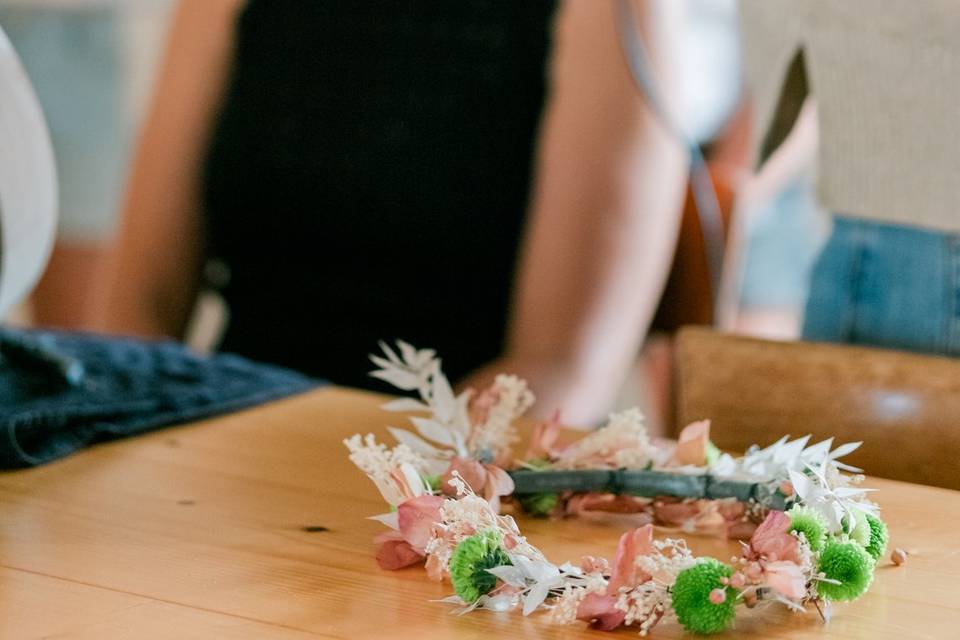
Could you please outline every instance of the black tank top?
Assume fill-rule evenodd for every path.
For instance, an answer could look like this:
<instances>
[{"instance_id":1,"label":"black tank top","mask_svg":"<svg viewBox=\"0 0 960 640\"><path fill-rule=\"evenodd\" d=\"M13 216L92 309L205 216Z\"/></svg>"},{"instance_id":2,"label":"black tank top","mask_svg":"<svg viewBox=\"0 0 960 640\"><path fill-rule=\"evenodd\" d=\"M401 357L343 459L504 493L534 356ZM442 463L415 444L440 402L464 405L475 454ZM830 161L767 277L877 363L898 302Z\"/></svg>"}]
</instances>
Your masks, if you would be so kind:
<instances>
[{"instance_id":1,"label":"black tank top","mask_svg":"<svg viewBox=\"0 0 960 640\"><path fill-rule=\"evenodd\" d=\"M377 341L399 338L438 350L452 379L497 356L503 347L513 275L527 206L534 147L543 101L554 0L252 0L240 17L232 77L206 165L205 202L209 255L227 266L228 279L219 287L231 310L222 349L293 368L343 384L372 387L366 353L377 349Z\"/></svg>"}]
</instances>

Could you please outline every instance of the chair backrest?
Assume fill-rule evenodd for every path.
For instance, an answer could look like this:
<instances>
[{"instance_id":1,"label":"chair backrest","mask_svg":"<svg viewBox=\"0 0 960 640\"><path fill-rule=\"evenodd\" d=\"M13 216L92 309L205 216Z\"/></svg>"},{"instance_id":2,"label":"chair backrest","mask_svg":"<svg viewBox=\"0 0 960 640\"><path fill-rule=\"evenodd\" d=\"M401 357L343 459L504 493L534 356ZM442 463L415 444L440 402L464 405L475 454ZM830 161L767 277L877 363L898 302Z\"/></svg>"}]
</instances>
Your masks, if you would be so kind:
<instances>
[{"instance_id":1,"label":"chair backrest","mask_svg":"<svg viewBox=\"0 0 960 640\"><path fill-rule=\"evenodd\" d=\"M812 433L812 443L835 435L837 444L863 439L864 445L844 460L865 470L867 474L960 490L960 360L869 348L802 342L775 342L721 334L709 329L689 327L678 333L675 355L675 381L677 424L682 425L705 418L712 419L711 437L719 447L732 451L742 451L752 444L768 445L783 435L801 436Z\"/></svg>"}]
</instances>

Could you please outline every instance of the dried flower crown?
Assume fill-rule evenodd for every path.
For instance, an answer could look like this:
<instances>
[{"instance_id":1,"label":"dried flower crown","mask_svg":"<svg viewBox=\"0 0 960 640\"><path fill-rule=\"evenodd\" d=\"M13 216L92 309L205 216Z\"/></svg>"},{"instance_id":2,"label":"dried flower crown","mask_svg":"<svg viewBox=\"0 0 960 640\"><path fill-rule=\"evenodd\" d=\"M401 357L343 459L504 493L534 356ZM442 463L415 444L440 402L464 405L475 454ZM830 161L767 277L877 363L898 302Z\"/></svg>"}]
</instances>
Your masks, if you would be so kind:
<instances>
[{"instance_id":1,"label":"dried flower crown","mask_svg":"<svg viewBox=\"0 0 960 640\"><path fill-rule=\"evenodd\" d=\"M826 621L833 602L854 600L866 591L887 545L888 531L861 483L859 470L837 460L858 448L857 442L831 449L832 439L808 447L808 437L792 441L785 437L766 449L753 447L739 459L719 452L709 441L709 421L694 423L683 430L675 446L658 446L649 439L639 410L612 415L608 424L571 444L560 447L558 420L538 425L523 460L515 461L512 447L520 440L515 422L534 402L524 380L501 374L487 391L455 394L433 352L398 342L396 351L382 343L383 355L370 358L380 368L370 374L419 397L389 401L384 409L419 414L409 418L417 432L387 427L399 444L389 449L369 435L345 439L351 460L371 478L392 510L375 518L390 529L377 537L377 562L387 570L423 562L431 579L449 578L457 594L446 599L466 612L481 608L501 611L520 608L524 616L543 608L558 623L584 621L601 630L635 625L643 636L664 617L674 616L688 631L713 634L732 625L738 608L778 602L800 612L812 605ZM555 565L523 537L513 517L499 514L501 499L511 500L532 515L575 515L618 519L631 526L621 537L613 563L587 556L578 564ZM712 532L743 540L742 553L727 564L711 558L695 558L682 539L654 540L653 525L691 532Z\"/></svg>"}]
</instances>

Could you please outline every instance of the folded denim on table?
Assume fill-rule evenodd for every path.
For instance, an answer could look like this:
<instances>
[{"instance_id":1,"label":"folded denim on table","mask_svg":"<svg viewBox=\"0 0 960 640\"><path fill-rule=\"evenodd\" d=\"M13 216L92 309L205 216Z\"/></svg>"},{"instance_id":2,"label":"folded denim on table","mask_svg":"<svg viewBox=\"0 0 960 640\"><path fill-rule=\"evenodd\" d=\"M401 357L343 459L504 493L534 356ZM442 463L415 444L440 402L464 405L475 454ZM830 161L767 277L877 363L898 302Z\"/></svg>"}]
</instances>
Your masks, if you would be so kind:
<instances>
[{"instance_id":1,"label":"folded denim on table","mask_svg":"<svg viewBox=\"0 0 960 640\"><path fill-rule=\"evenodd\" d=\"M178 343L56 332L0 329L0 470L43 464L70 454L97 442L124 437L241 409L298 393L323 383L298 373L225 354L199 356Z\"/></svg>"}]
</instances>

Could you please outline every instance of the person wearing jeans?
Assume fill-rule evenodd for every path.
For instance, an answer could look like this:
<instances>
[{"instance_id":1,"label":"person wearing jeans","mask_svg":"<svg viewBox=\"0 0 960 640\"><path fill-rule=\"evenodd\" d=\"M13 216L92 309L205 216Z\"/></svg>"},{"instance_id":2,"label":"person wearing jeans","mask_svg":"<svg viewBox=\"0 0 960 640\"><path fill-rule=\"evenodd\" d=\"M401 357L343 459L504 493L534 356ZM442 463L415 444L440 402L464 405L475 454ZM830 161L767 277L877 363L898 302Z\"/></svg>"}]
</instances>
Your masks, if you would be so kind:
<instances>
[{"instance_id":1,"label":"person wearing jeans","mask_svg":"<svg viewBox=\"0 0 960 640\"><path fill-rule=\"evenodd\" d=\"M951 0L830 1L744 0L740 4L746 73L756 115L754 136L760 164L769 157L799 114L815 114L819 127L818 190L821 204L833 213L832 232L813 269L803 333L805 339L862 344L949 355L960 353L960 217L955 212L960 170L960 131L955 122L960 104L960 39L960 14ZM808 95L816 99L816 110L799 108Z\"/></svg>"},{"instance_id":2,"label":"person wearing jeans","mask_svg":"<svg viewBox=\"0 0 960 640\"><path fill-rule=\"evenodd\" d=\"M960 235L905 225L890 224L836 214L832 233L813 270L803 333L808 340L880 345L897 349L951 355L960 355Z\"/></svg>"}]
</instances>

